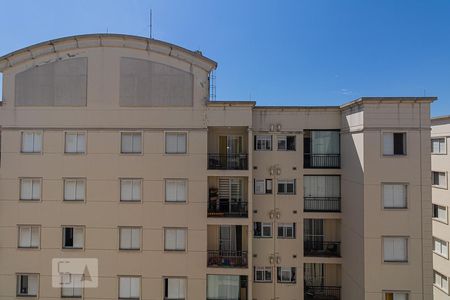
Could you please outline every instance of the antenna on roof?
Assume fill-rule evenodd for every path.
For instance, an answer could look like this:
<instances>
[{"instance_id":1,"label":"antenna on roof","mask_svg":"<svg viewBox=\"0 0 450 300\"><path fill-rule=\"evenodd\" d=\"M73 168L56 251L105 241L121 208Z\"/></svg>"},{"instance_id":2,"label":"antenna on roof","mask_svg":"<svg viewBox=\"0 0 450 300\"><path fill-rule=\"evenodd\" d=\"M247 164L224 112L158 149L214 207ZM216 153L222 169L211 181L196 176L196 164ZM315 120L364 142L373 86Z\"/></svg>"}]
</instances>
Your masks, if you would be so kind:
<instances>
[{"instance_id":1,"label":"antenna on roof","mask_svg":"<svg viewBox=\"0 0 450 300\"><path fill-rule=\"evenodd\" d=\"M213 69L210 73L209 77L210 85L210 101L215 101L216 99L216 77L215 72Z\"/></svg>"},{"instance_id":2,"label":"antenna on roof","mask_svg":"<svg viewBox=\"0 0 450 300\"><path fill-rule=\"evenodd\" d=\"M149 20L149 38L152 39L153 39L152 32L152 9L150 9Z\"/></svg>"}]
</instances>

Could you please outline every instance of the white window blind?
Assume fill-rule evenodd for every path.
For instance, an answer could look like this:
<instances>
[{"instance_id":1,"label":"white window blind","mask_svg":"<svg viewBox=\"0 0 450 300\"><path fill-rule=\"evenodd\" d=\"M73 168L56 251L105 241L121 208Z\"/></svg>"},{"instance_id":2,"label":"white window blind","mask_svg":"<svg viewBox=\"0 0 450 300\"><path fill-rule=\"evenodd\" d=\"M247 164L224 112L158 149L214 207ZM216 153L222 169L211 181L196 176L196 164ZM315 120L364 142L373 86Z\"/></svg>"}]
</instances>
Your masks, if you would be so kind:
<instances>
[{"instance_id":1,"label":"white window blind","mask_svg":"<svg viewBox=\"0 0 450 300\"><path fill-rule=\"evenodd\" d=\"M207 275L207 299L240 299L240 276L236 275Z\"/></svg>"},{"instance_id":2,"label":"white window blind","mask_svg":"<svg viewBox=\"0 0 450 300\"><path fill-rule=\"evenodd\" d=\"M401 262L405 262L408 260L407 255L407 238L405 237L384 237L383 239L384 251L384 261L389 262L397 261Z\"/></svg>"},{"instance_id":3,"label":"white window blind","mask_svg":"<svg viewBox=\"0 0 450 300\"><path fill-rule=\"evenodd\" d=\"M406 208L407 204L407 186L404 184L390 184L386 183L382 185L383 187L383 192L384 208Z\"/></svg>"},{"instance_id":4,"label":"white window blind","mask_svg":"<svg viewBox=\"0 0 450 300\"><path fill-rule=\"evenodd\" d=\"M142 137L141 133L138 133L135 132L131 133L122 133L121 136L121 152L124 153L141 153L142 149L142 140L141 142Z\"/></svg>"},{"instance_id":5,"label":"white window blind","mask_svg":"<svg viewBox=\"0 0 450 300\"><path fill-rule=\"evenodd\" d=\"M40 153L42 150L42 133L40 132L23 132L22 135L22 147L21 151L25 153Z\"/></svg>"},{"instance_id":6,"label":"white window blind","mask_svg":"<svg viewBox=\"0 0 450 300\"><path fill-rule=\"evenodd\" d=\"M38 292L39 284L39 278L37 274L18 274L17 277L17 295L20 296L37 296Z\"/></svg>"},{"instance_id":7,"label":"white window blind","mask_svg":"<svg viewBox=\"0 0 450 300\"><path fill-rule=\"evenodd\" d=\"M304 176L304 197L321 198L333 198L340 197L340 176L322 176Z\"/></svg>"},{"instance_id":8,"label":"white window blind","mask_svg":"<svg viewBox=\"0 0 450 300\"><path fill-rule=\"evenodd\" d=\"M20 190L20 199L23 200L40 200L41 194L41 180L39 179L28 179L24 178L20 180L21 189Z\"/></svg>"},{"instance_id":9,"label":"white window blind","mask_svg":"<svg viewBox=\"0 0 450 300\"><path fill-rule=\"evenodd\" d=\"M120 249L134 250L138 250L140 249L141 229L142 228L136 227L124 227L119 229L120 235Z\"/></svg>"},{"instance_id":10,"label":"white window blind","mask_svg":"<svg viewBox=\"0 0 450 300\"><path fill-rule=\"evenodd\" d=\"M168 179L165 181L166 195L166 201L169 202L186 202L187 200L187 180L183 179Z\"/></svg>"},{"instance_id":11,"label":"white window blind","mask_svg":"<svg viewBox=\"0 0 450 300\"><path fill-rule=\"evenodd\" d=\"M165 231L165 250L169 250L184 251L186 246L186 236L187 230L182 228L166 228Z\"/></svg>"},{"instance_id":12,"label":"white window blind","mask_svg":"<svg viewBox=\"0 0 450 300\"><path fill-rule=\"evenodd\" d=\"M447 242L437 238L433 238L433 251L438 254L447 258L448 258L448 244Z\"/></svg>"},{"instance_id":13,"label":"white window blind","mask_svg":"<svg viewBox=\"0 0 450 300\"><path fill-rule=\"evenodd\" d=\"M120 200L123 201L141 201L141 188L142 180L140 179L122 179L120 180L121 186L121 196Z\"/></svg>"},{"instance_id":14,"label":"white window blind","mask_svg":"<svg viewBox=\"0 0 450 300\"><path fill-rule=\"evenodd\" d=\"M124 299L139 299L140 297L140 278L138 277L125 277L125 276L119 278L119 298Z\"/></svg>"},{"instance_id":15,"label":"white window blind","mask_svg":"<svg viewBox=\"0 0 450 300\"><path fill-rule=\"evenodd\" d=\"M183 154L187 152L187 134L185 133L166 133L166 153L169 154Z\"/></svg>"},{"instance_id":16,"label":"white window blind","mask_svg":"<svg viewBox=\"0 0 450 300\"><path fill-rule=\"evenodd\" d=\"M40 230L39 226L28 226L22 225L20 226L19 227L19 247L24 248L38 248L40 243Z\"/></svg>"},{"instance_id":17,"label":"white window blind","mask_svg":"<svg viewBox=\"0 0 450 300\"><path fill-rule=\"evenodd\" d=\"M64 182L64 200L69 201L83 201L85 198L85 180L83 179L65 179Z\"/></svg>"},{"instance_id":18,"label":"white window blind","mask_svg":"<svg viewBox=\"0 0 450 300\"><path fill-rule=\"evenodd\" d=\"M165 278L165 292L164 299L185 299L186 297L186 279L182 278Z\"/></svg>"},{"instance_id":19,"label":"white window blind","mask_svg":"<svg viewBox=\"0 0 450 300\"><path fill-rule=\"evenodd\" d=\"M271 282L272 280L272 267L255 267L254 270L254 281L257 282Z\"/></svg>"},{"instance_id":20,"label":"white window blind","mask_svg":"<svg viewBox=\"0 0 450 300\"><path fill-rule=\"evenodd\" d=\"M85 133L66 133L65 136L65 152L68 153L85 153L86 149Z\"/></svg>"}]
</instances>

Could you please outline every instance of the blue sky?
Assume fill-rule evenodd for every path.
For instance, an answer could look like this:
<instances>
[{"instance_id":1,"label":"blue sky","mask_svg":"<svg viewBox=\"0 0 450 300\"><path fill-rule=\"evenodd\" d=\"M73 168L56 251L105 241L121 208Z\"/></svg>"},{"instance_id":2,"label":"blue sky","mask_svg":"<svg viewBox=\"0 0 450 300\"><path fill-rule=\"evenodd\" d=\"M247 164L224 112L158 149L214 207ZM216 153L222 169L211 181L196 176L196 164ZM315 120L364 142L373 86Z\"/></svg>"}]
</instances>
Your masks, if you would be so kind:
<instances>
[{"instance_id":1,"label":"blue sky","mask_svg":"<svg viewBox=\"0 0 450 300\"><path fill-rule=\"evenodd\" d=\"M450 0L272 0L226 0L153 0L149 1L133 0L79 0L73 1L51 0L17 0L3 1L0 22L0 55L39 42L68 35L103 32L122 33L145 36L149 34L149 8L153 10L153 37L194 50L201 50L203 54L218 62L217 79L217 100L256 100L259 105L337 105L362 96L438 96L440 100L433 104L432 115L450 114Z\"/></svg>"}]
</instances>

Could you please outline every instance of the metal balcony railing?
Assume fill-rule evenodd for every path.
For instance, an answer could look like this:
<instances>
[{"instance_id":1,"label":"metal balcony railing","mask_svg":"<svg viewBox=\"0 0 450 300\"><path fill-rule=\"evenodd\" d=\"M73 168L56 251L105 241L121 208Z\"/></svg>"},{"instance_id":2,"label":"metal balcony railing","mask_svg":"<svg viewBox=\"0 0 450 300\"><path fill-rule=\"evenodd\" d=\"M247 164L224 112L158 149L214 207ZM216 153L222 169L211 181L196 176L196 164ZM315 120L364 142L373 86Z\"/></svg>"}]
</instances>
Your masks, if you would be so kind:
<instances>
[{"instance_id":1,"label":"metal balcony railing","mask_svg":"<svg viewBox=\"0 0 450 300\"><path fill-rule=\"evenodd\" d=\"M304 241L304 256L325 257L340 257L340 242L326 241Z\"/></svg>"},{"instance_id":2,"label":"metal balcony railing","mask_svg":"<svg viewBox=\"0 0 450 300\"><path fill-rule=\"evenodd\" d=\"M304 168L340 168L341 162L341 158L340 154L304 154Z\"/></svg>"},{"instance_id":3,"label":"metal balcony railing","mask_svg":"<svg viewBox=\"0 0 450 300\"><path fill-rule=\"evenodd\" d=\"M247 251L225 250L208 250L208 262L207 260L208 267L227 267L234 268L247 267L248 264Z\"/></svg>"},{"instance_id":4,"label":"metal balcony railing","mask_svg":"<svg viewBox=\"0 0 450 300\"><path fill-rule=\"evenodd\" d=\"M304 299L307 300L319 299L336 300L340 300L341 298L341 287L333 286L309 286L305 284L304 291Z\"/></svg>"},{"instance_id":5,"label":"metal balcony railing","mask_svg":"<svg viewBox=\"0 0 450 300\"><path fill-rule=\"evenodd\" d=\"M248 170L248 154L225 154L227 155L208 153L208 169L217 170Z\"/></svg>"},{"instance_id":6,"label":"metal balcony railing","mask_svg":"<svg viewBox=\"0 0 450 300\"><path fill-rule=\"evenodd\" d=\"M341 210L341 197L304 197L304 211L307 212L340 212Z\"/></svg>"},{"instance_id":7,"label":"metal balcony railing","mask_svg":"<svg viewBox=\"0 0 450 300\"><path fill-rule=\"evenodd\" d=\"M248 217L248 201L231 201L228 199L220 199L218 200L209 200L208 207L208 217L227 217L244 218Z\"/></svg>"}]
</instances>

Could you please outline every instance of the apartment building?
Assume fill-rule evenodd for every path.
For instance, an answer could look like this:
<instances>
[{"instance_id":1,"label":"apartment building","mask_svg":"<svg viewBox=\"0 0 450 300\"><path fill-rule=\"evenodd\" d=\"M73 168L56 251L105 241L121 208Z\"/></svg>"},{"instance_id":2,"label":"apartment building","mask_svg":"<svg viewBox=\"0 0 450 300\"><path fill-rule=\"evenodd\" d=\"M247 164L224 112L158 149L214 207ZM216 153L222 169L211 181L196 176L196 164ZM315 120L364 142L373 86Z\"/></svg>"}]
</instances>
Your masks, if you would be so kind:
<instances>
[{"instance_id":1,"label":"apartment building","mask_svg":"<svg viewBox=\"0 0 450 300\"><path fill-rule=\"evenodd\" d=\"M262 107L251 101L209 101L209 75L217 64L202 55L165 42L127 35L97 34L61 38L21 49L0 58L0 70L3 74L3 100L0 110L1 139L0 178L0 300L23 298L48 299L64 298L105 299L276 300L318 299L373 300L423 300L432 298L430 142L430 104L435 97L364 97L340 106L312 107ZM72 286L52 287L52 261L56 258L96 259L98 263L98 288L87 288L86 272L64 274Z\"/></svg>"},{"instance_id":2,"label":"apartment building","mask_svg":"<svg viewBox=\"0 0 450 300\"><path fill-rule=\"evenodd\" d=\"M432 162L432 193L433 219L432 223L433 241L433 257L434 299L439 300L443 299L447 300L450 299L449 292L449 286L450 266L448 249L450 238L450 228L448 224L448 202L450 198L450 193L448 189L448 177L450 169L450 157L448 151L448 143L450 136L450 116L432 118L431 144Z\"/></svg>"}]
</instances>

